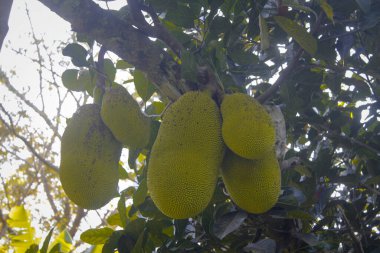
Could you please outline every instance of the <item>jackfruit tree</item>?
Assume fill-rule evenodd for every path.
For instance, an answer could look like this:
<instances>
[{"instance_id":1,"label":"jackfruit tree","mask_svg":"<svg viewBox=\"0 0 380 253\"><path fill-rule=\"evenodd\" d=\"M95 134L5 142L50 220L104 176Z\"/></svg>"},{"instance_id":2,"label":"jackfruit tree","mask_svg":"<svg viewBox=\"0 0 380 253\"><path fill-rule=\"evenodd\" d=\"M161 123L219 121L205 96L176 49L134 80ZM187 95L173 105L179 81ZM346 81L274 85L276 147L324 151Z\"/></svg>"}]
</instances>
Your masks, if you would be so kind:
<instances>
[{"instance_id":1,"label":"jackfruit tree","mask_svg":"<svg viewBox=\"0 0 380 253\"><path fill-rule=\"evenodd\" d=\"M35 137L42 132L21 124L28 119L32 126L33 118L22 110L15 111L7 95L1 96L0 113L0 164L4 168L17 159L22 161L16 175L2 179L4 189L0 191L8 200L7 204L0 202L0 235L10 235L0 240L7 245L5 250L30 248L28 252L46 252L54 230L77 240L75 252L307 252L376 252L380 250L379 216L380 212L379 63L380 3L368 0L305 0L291 1L269 0L187 0L173 1L151 0L80 0L39 0L40 4L71 24L73 36L61 49L59 75L53 67L43 66L46 62L39 50L40 82L50 76L48 89L56 90L60 99L70 97L71 103L58 103L56 116L50 119L45 106L41 83L36 96L42 103L34 103L29 91L38 88L32 87L20 91L11 82L11 75L1 72L0 81L9 92L41 118L51 132L50 138ZM28 208L41 211L29 204L42 200L49 202L55 221L40 222L48 235L40 244L31 228ZM55 248L68 253L74 247L62 238ZM0 3L0 25L9 10L8 5ZM103 216L99 223L91 221L95 213ZM0 27L0 43L6 32ZM61 113L62 108L71 108L70 113ZM31 158L23 159L26 150ZM38 193L42 187L46 195Z\"/></svg>"}]
</instances>

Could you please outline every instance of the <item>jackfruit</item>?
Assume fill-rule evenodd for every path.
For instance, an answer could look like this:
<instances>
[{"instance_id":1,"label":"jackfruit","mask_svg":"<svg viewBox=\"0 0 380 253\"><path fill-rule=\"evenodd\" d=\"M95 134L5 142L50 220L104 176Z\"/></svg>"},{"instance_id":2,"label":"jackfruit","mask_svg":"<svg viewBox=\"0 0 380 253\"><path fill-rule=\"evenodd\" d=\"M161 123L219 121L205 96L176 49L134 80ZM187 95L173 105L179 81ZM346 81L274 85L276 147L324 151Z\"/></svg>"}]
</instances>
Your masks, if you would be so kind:
<instances>
[{"instance_id":1,"label":"jackfruit","mask_svg":"<svg viewBox=\"0 0 380 253\"><path fill-rule=\"evenodd\" d=\"M111 131L117 140L118 140L126 146L133 149L143 148L148 144L150 135L150 128L151 120L146 115L142 113L138 104L123 86L119 85L106 88L102 101L101 112L101 116L104 122Z\"/></svg>"},{"instance_id":2,"label":"jackfruit","mask_svg":"<svg viewBox=\"0 0 380 253\"><path fill-rule=\"evenodd\" d=\"M223 158L224 146L221 135L221 119L219 110L216 104L207 93L191 91L183 95L166 110L156 139L152 148L148 165L147 180L148 189L151 197L156 206L166 215L172 218L180 219L192 217L201 212L208 204L213 194L216 184L219 169Z\"/></svg>"},{"instance_id":3,"label":"jackfruit","mask_svg":"<svg viewBox=\"0 0 380 253\"><path fill-rule=\"evenodd\" d=\"M261 104L248 95L241 93L236 93L227 95L222 99L221 110L223 120L222 129L222 135L226 146L239 156L249 159L259 159L265 156L269 151L273 149L275 142L275 130L270 116Z\"/></svg>"},{"instance_id":4,"label":"jackfruit","mask_svg":"<svg viewBox=\"0 0 380 253\"><path fill-rule=\"evenodd\" d=\"M223 161L221 173L226 188L235 204L248 212L258 214L266 212L273 207L276 203L280 193L281 183L281 174L279 165L274 151L268 154L264 159L258 160L251 160L240 157L232 152L228 150Z\"/></svg>"},{"instance_id":5,"label":"jackfruit","mask_svg":"<svg viewBox=\"0 0 380 253\"><path fill-rule=\"evenodd\" d=\"M60 179L63 189L69 198L80 207L88 209L96 209L102 207L118 194L118 164L122 147L102 121L100 115L100 107L95 104L88 104L82 106L73 116L70 120L63 134L61 145Z\"/></svg>"}]
</instances>

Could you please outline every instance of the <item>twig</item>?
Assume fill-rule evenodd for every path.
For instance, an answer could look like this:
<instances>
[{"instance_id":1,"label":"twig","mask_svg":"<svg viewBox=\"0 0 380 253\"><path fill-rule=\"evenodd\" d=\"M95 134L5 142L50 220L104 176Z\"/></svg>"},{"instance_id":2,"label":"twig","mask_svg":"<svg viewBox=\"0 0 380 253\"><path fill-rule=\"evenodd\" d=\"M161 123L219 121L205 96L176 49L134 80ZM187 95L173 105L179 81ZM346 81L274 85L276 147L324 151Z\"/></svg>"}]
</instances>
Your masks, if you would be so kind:
<instances>
[{"instance_id":1,"label":"twig","mask_svg":"<svg viewBox=\"0 0 380 253\"><path fill-rule=\"evenodd\" d=\"M368 150L375 154L376 156L380 157L380 151L366 144L351 137L346 136L335 132L327 127L322 125L319 126L313 125L310 126L319 132L321 132L321 128L323 130L330 139L339 139L341 143L343 142L352 144L358 146L359 146Z\"/></svg>"},{"instance_id":2,"label":"twig","mask_svg":"<svg viewBox=\"0 0 380 253\"><path fill-rule=\"evenodd\" d=\"M10 82L8 78L2 73L0 73L3 78L2 80L3 82L2 83L13 93L18 97L27 105L32 109L42 118L43 118L47 125L49 126L59 139L61 139L61 135L59 134L58 129L51 121L45 113L38 108L22 94L16 89L14 87Z\"/></svg>"},{"instance_id":3,"label":"twig","mask_svg":"<svg viewBox=\"0 0 380 253\"><path fill-rule=\"evenodd\" d=\"M364 253L364 250L361 241L357 238L355 234L352 226L348 218L347 218L343 209L340 205L337 205L337 208L341 215L343 219L346 224L347 227L349 228L348 231L355 244L354 243L356 250L360 250L358 252Z\"/></svg>"},{"instance_id":4,"label":"twig","mask_svg":"<svg viewBox=\"0 0 380 253\"><path fill-rule=\"evenodd\" d=\"M43 66L42 61L43 63L43 58L41 53L40 44L40 40L37 39L31 19L30 13L26 2L25 4L25 9L29 23L32 36L33 40L33 44L35 45L37 54L37 60L39 67L38 71L39 79L39 86L40 92L39 94L41 99L42 109L41 111L44 112L45 110L45 105L44 96L42 95L43 89L43 85L42 87L43 81L42 72Z\"/></svg>"},{"instance_id":5,"label":"twig","mask_svg":"<svg viewBox=\"0 0 380 253\"><path fill-rule=\"evenodd\" d=\"M4 112L2 113L6 114L9 120L10 124L9 124L0 116L0 121L12 132L15 137L21 140L33 155L34 155L42 162L57 173L59 172L59 168L50 162L48 161L37 152L29 141L25 138L17 133L15 129L11 115L7 112L1 103L0 104L0 109Z\"/></svg>"},{"instance_id":6,"label":"twig","mask_svg":"<svg viewBox=\"0 0 380 253\"><path fill-rule=\"evenodd\" d=\"M59 222L60 218L56 216L58 214L58 210L56 204L55 206L54 200L52 196L49 188L50 186L47 181L47 179L44 171L41 171L41 178L44 190L47 197L49 203L53 211L55 219Z\"/></svg>"}]
</instances>

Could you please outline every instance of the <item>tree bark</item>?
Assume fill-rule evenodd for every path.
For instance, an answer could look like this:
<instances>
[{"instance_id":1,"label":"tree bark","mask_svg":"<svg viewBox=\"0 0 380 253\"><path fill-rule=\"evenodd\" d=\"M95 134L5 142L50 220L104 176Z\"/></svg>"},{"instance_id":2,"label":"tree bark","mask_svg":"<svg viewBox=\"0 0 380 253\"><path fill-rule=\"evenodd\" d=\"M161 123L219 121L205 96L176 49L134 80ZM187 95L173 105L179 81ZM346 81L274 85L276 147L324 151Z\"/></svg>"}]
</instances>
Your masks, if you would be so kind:
<instances>
[{"instance_id":1,"label":"tree bark","mask_svg":"<svg viewBox=\"0 0 380 253\"><path fill-rule=\"evenodd\" d=\"M12 5L13 1L14 0L0 0L0 51L2 47L2 45L9 29L8 25L8 21Z\"/></svg>"},{"instance_id":2,"label":"tree bark","mask_svg":"<svg viewBox=\"0 0 380 253\"><path fill-rule=\"evenodd\" d=\"M174 73L178 70L178 65L167 52L163 50L162 46L158 43L150 39L142 32L134 27L125 20L121 19L112 11L108 11L101 8L91 0L38 0L44 5L71 24L73 31L85 34L92 38L120 57L147 74L149 79L156 85L163 94L172 100L175 100L181 95L176 87L178 81Z\"/></svg>"}]
</instances>

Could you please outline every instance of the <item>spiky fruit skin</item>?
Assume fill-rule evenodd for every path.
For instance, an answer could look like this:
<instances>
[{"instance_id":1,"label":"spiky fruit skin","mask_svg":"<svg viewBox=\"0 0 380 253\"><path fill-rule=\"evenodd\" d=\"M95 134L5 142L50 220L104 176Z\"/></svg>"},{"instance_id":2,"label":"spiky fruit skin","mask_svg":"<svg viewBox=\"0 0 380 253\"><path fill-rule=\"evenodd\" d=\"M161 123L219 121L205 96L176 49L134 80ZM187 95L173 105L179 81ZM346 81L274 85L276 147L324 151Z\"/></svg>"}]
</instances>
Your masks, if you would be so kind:
<instances>
[{"instance_id":1,"label":"spiky fruit skin","mask_svg":"<svg viewBox=\"0 0 380 253\"><path fill-rule=\"evenodd\" d=\"M280 193L281 183L281 174L279 165L275 155L274 151L261 160L251 160L240 157L229 150L224 158L221 172L224 184L231 198L236 204L238 206L248 212L258 214L266 212L274 206Z\"/></svg>"},{"instance_id":2,"label":"spiky fruit skin","mask_svg":"<svg viewBox=\"0 0 380 253\"><path fill-rule=\"evenodd\" d=\"M221 110L223 120L222 131L223 139L227 147L240 156L249 159L259 159L265 156L273 147L275 143L275 129L269 114L267 112L263 106L249 95L241 93L236 93L227 95L222 99Z\"/></svg>"},{"instance_id":3,"label":"spiky fruit skin","mask_svg":"<svg viewBox=\"0 0 380 253\"><path fill-rule=\"evenodd\" d=\"M156 139L153 145L148 166L147 179L148 189L153 200L157 207L166 215L172 218L181 219L192 217L196 215L205 209L212 197L216 184L219 169L223 158L224 146L221 136L221 119L219 110L216 104L207 93L191 91L186 93L170 106L165 113Z\"/></svg>"},{"instance_id":4,"label":"spiky fruit skin","mask_svg":"<svg viewBox=\"0 0 380 253\"><path fill-rule=\"evenodd\" d=\"M91 209L97 209L105 205L114 197L118 194L118 164L121 152L121 144L114 138L112 134L102 121L100 115L100 107L95 104L88 104L82 106L73 116L70 120L63 134L61 144L60 180L63 188L68 197L76 204L82 208Z\"/></svg>"},{"instance_id":5,"label":"spiky fruit skin","mask_svg":"<svg viewBox=\"0 0 380 253\"><path fill-rule=\"evenodd\" d=\"M101 116L104 122L111 131L117 140L118 140L126 146L133 149L143 148L148 144L150 135L150 128L151 120L141 112L139 105L123 86L119 85L106 88L102 101L101 112Z\"/></svg>"}]
</instances>

